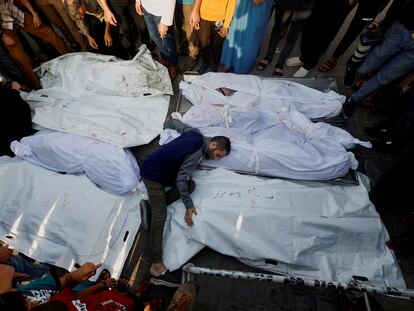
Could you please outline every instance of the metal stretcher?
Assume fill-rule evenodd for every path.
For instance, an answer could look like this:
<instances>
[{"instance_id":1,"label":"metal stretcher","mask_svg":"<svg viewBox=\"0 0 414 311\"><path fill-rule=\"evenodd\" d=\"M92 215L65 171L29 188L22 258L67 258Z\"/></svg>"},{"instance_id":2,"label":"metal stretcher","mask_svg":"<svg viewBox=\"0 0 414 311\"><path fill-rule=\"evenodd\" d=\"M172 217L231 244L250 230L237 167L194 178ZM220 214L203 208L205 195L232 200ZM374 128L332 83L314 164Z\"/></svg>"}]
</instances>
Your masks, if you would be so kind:
<instances>
[{"instance_id":1,"label":"metal stretcher","mask_svg":"<svg viewBox=\"0 0 414 311\"><path fill-rule=\"evenodd\" d=\"M316 79L312 78L263 78L265 79L286 80L298 83L315 89L324 92L332 90L337 91L337 81L333 78L320 78ZM355 170L350 170L345 176L329 180L315 180L315 181L339 185L359 185L359 180ZM192 105L190 101L180 91L177 98L175 109L176 112L186 112ZM344 125L345 121L342 116L337 116L325 119L324 118L312 119L312 121L317 122L323 121L332 125L340 127ZM234 170L236 172L241 174L250 175L266 178L277 178L290 180L289 178L285 178L274 176L270 176L262 174L257 174L253 172ZM186 72L184 75L184 81L190 82L198 76L199 72ZM204 165L200 165L199 168L208 170L216 168Z\"/></svg>"}]
</instances>

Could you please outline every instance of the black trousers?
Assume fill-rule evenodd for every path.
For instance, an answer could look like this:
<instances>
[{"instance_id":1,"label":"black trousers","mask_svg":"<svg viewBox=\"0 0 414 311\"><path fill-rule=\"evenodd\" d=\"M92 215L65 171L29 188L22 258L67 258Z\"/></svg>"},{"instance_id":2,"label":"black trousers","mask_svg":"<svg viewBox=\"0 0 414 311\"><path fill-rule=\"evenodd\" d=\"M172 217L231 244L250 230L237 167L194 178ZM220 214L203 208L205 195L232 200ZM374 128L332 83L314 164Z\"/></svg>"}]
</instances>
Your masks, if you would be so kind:
<instances>
[{"instance_id":1,"label":"black trousers","mask_svg":"<svg viewBox=\"0 0 414 311\"><path fill-rule=\"evenodd\" d=\"M303 28L300 48L301 54L300 60L304 63L303 67L308 70L312 69L318 62L320 57L327 49L335 37L347 16L352 9L347 0L316 0L312 11Z\"/></svg>"}]
</instances>

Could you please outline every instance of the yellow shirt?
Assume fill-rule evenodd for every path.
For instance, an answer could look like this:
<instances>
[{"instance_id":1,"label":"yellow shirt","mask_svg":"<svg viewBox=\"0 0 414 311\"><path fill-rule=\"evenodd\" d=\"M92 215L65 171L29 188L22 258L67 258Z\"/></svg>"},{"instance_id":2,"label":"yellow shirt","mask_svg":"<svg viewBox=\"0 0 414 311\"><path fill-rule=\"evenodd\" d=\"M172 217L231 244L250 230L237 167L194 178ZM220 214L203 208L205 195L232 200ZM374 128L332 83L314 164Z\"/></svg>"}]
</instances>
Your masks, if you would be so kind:
<instances>
[{"instance_id":1,"label":"yellow shirt","mask_svg":"<svg viewBox=\"0 0 414 311\"><path fill-rule=\"evenodd\" d=\"M229 28L230 24L232 20L236 4L236 0L202 0L200 11L200 17L205 20L209 21L213 21L224 20L224 27ZM238 1L244 1L240 0Z\"/></svg>"}]
</instances>

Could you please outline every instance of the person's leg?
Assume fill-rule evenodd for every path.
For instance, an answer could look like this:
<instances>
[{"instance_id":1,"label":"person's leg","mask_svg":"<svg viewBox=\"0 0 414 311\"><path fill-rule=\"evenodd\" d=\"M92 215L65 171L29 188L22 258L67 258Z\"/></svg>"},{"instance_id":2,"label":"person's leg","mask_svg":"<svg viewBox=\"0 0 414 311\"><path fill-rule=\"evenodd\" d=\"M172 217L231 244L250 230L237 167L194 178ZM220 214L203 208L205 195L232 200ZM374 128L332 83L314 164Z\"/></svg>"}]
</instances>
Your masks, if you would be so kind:
<instances>
[{"instance_id":1,"label":"person's leg","mask_svg":"<svg viewBox=\"0 0 414 311\"><path fill-rule=\"evenodd\" d=\"M190 4L186 4L184 5L183 6L183 23L184 23L181 29L182 29L185 34L187 42L188 42L188 49L189 55L192 59L196 60L198 58L200 46L200 43L197 35L190 23L190 18L194 5Z\"/></svg>"},{"instance_id":2,"label":"person's leg","mask_svg":"<svg viewBox=\"0 0 414 311\"><path fill-rule=\"evenodd\" d=\"M75 41L80 45L82 51L86 51L86 45L85 38L84 38L75 22L74 22L65 8L62 1L60 0L50 0L51 5L52 5L59 14L62 20L70 32Z\"/></svg>"},{"instance_id":3,"label":"person's leg","mask_svg":"<svg viewBox=\"0 0 414 311\"><path fill-rule=\"evenodd\" d=\"M43 24L36 28L33 22L33 17L29 12L24 12L24 25L23 29L28 32L44 40L52 45L60 54L64 54L69 52L69 50L64 44L63 40L47 25Z\"/></svg>"},{"instance_id":4,"label":"person's leg","mask_svg":"<svg viewBox=\"0 0 414 311\"><path fill-rule=\"evenodd\" d=\"M309 17L310 11L294 11L291 20L291 24L287 35L285 44L280 54L277 62L275 68L278 69L283 69L285 61L289 56L296 44L298 38L308 17Z\"/></svg>"},{"instance_id":5,"label":"person's leg","mask_svg":"<svg viewBox=\"0 0 414 311\"><path fill-rule=\"evenodd\" d=\"M400 23L396 22L390 28L385 35L385 40L374 48L371 51L367 56L361 66L357 69L357 73L362 74L366 74L372 71L377 69L400 51L405 37L410 36L409 33Z\"/></svg>"},{"instance_id":6,"label":"person's leg","mask_svg":"<svg viewBox=\"0 0 414 311\"><path fill-rule=\"evenodd\" d=\"M11 31L6 29L2 29L3 32L12 38L13 43L9 44L5 44L5 46L8 51L10 56L20 70L24 79L31 87L35 88L39 87L40 82L38 78L33 71L30 61L22 46L18 37L15 31Z\"/></svg>"},{"instance_id":7,"label":"person's leg","mask_svg":"<svg viewBox=\"0 0 414 311\"><path fill-rule=\"evenodd\" d=\"M144 17L147 24L150 34L151 38L157 45L159 49L162 58L167 60L169 64L175 67L178 63L178 57L175 43L174 32L173 26L168 27L168 31L166 35L161 39L158 30L158 26L161 20L161 16L156 16L150 13L143 8L144 12Z\"/></svg>"},{"instance_id":8,"label":"person's leg","mask_svg":"<svg viewBox=\"0 0 414 311\"><path fill-rule=\"evenodd\" d=\"M221 57L224 38L223 38L218 34L218 30L214 28L214 22L211 22L210 27L212 27L211 32L211 38L210 51L212 59L214 65L218 67L220 65L220 61Z\"/></svg>"},{"instance_id":9,"label":"person's leg","mask_svg":"<svg viewBox=\"0 0 414 311\"><path fill-rule=\"evenodd\" d=\"M24 281L26 281L38 279L47 274L48 274L50 269L48 265L42 264L36 264L29 261L22 256L18 255L19 256L12 256L10 259L7 263L15 268L16 272L24 273L29 275L29 277L24 279Z\"/></svg>"},{"instance_id":10,"label":"person's leg","mask_svg":"<svg viewBox=\"0 0 414 311\"><path fill-rule=\"evenodd\" d=\"M50 22L58 29L59 29L66 39L72 46L75 42L75 40L71 33L62 19L59 13L55 7L54 5L48 4L43 4L37 3L37 4L41 11ZM63 9L63 5L62 3L62 7Z\"/></svg>"},{"instance_id":11,"label":"person's leg","mask_svg":"<svg viewBox=\"0 0 414 311\"><path fill-rule=\"evenodd\" d=\"M414 69L414 42L412 49L408 50L404 50L399 53L392 59L373 77L364 84L358 91L351 95L350 99L353 101L358 102L363 100L369 95L381 87L390 83L398 78Z\"/></svg>"},{"instance_id":12,"label":"person's leg","mask_svg":"<svg viewBox=\"0 0 414 311\"><path fill-rule=\"evenodd\" d=\"M129 13L129 6L119 6L113 5L112 7L117 20L119 29L122 33L124 37L121 40L131 56L135 56L136 52L135 45L139 32L132 18Z\"/></svg>"},{"instance_id":13,"label":"person's leg","mask_svg":"<svg viewBox=\"0 0 414 311\"><path fill-rule=\"evenodd\" d=\"M269 40L269 45L266 54L265 58L269 63L272 61L276 51L277 45L279 41L282 30L285 26L291 12L292 11L286 10L285 3L287 1L277 1L275 5L274 12L274 23L271 34Z\"/></svg>"},{"instance_id":14,"label":"person's leg","mask_svg":"<svg viewBox=\"0 0 414 311\"><path fill-rule=\"evenodd\" d=\"M130 0L129 3L129 16L131 16L134 23L139 33L140 37L141 44L146 44L148 48L149 47L155 43L150 40L150 37L148 29L146 25L144 17L137 14L136 11L135 6L135 2L134 0Z\"/></svg>"},{"instance_id":15,"label":"person's leg","mask_svg":"<svg viewBox=\"0 0 414 311\"><path fill-rule=\"evenodd\" d=\"M166 194L166 203L167 205L171 204L176 201L180 199L180 194L178 189L176 185L174 185ZM190 193L192 193L195 189L196 185L194 181L191 178L188 182L188 188Z\"/></svg>"},{"instance_id":16,"label":"person's leg","mask_svg":"<svg viewBox=\"0 0 414 311\"><path fill-rule=\"evenodd\" d=\"M198 37L200 41L201 49L201 57L203 58L204 62L208 63L210 60L210 55L209 50L211 43L211 30L212 32L211 26L211 22L201 19L200 22L200 29L196 31Z\"/></svg>"},{"instance_id":17,"label":"person's leg","mask_svg":"<svg viewBox=\"0 0 414 311\"><path fill-rule=\"evenodd\" d=\"M18 68L14 63L10 57L6 49L3 45L1 41L0 43L0 70L4 72L13 80L22 83L23 79L23 78L22 74Z\"/></svg>"}]
</instances>

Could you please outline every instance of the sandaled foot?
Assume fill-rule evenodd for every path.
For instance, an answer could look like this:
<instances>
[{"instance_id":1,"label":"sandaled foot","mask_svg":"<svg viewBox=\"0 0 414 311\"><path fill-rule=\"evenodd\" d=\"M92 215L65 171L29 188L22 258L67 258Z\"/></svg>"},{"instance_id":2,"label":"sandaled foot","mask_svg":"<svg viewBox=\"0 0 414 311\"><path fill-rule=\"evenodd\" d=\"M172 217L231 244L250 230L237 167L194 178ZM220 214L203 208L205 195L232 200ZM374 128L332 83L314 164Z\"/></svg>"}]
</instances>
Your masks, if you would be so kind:
<instances>
[{"instance_id":1,"label":"sandaled foot","mask_svg":"<svg viewBox=\"0 0 414 311\"><path fill-rule=\"evenodd\" d=\"M327 72L334 68L337 64L337 60L333 58L331 58L320 66L319 69L320 72Z\"/></svg>"},{"instance_id":2,"label":"sandaled foot","mask_svg":"<svg viewBox=\"0 0 414 311\"><path fill-rule=\"evenodd\" d=\"M276 67L274 70L272 75L275 76L283 76L283 69L279 68Z\"/></svg>"},{"instance_id":3,"label":"sandaled foot","mask_svg":"<svg viewBox=\"0 0 414 311\"><path fill-rule=\"evenodd\" d=\"M271 61L269 61L269 60L265 58L259 62L256 67L257 70L261 71L265 70L268 65L269 65Z\"/></svg>"}]
</instances>

